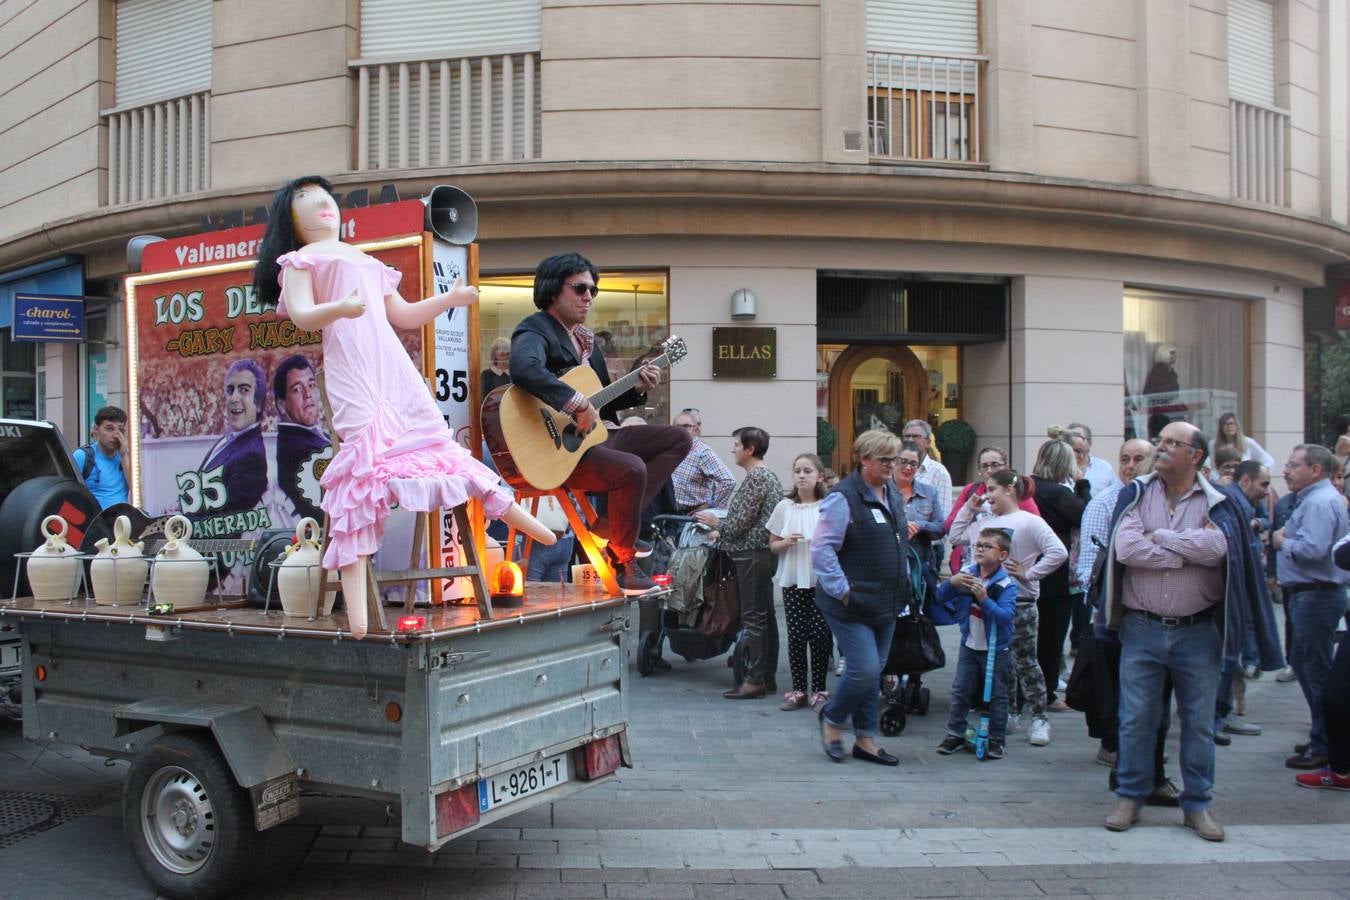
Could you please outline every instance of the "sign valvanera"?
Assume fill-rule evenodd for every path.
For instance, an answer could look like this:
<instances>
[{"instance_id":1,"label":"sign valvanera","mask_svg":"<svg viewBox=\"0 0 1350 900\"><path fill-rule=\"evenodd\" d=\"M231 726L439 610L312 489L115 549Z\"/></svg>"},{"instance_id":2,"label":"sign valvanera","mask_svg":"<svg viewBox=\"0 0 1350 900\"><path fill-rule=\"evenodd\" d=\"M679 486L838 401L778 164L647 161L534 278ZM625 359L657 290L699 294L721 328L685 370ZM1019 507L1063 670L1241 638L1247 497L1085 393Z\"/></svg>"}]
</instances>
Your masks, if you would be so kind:
<instances>
[{"instance_id":1,"label":"sign valvanera","mask_svg":"<svg viewBox=\"0 0 1350 900\"><path fill-rule=\"evenodd\" d=\"M40 294L16 292L13 296L13 340L41 342L82 342L85 338L84 297L78 296Z\"/></svg>"},{"instance_id":2,"label":"sign valvanera","mask_svg":"<svg viewBox=\"0 0 1350 900\"><path fill-rule=\"evenodd\" d=\"M776 327L714 327L712 331L713 339L713 377L718 378L776 378L777 352Z\"/></svg>"}]
</instances>

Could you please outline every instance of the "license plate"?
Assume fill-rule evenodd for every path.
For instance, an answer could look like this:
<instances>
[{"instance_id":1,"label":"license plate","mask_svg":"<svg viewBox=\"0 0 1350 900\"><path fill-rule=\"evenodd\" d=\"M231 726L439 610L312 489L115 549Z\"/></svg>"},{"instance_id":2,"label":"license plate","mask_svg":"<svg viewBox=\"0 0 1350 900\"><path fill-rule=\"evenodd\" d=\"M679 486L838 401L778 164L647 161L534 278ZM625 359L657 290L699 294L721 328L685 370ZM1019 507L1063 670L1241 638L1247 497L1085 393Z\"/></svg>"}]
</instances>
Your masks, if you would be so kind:
<instances>
[{"instance_id":1,"label":"license plate","mask_svg":"<svg viewBox=\"0 0 1350 900\"><path fill-rule=\"evenodd\" d=\"M548 789L569 780L565 756L561 754L542 761L505 772L479 782L480 813Z\"/></svg>"}]
</instances>

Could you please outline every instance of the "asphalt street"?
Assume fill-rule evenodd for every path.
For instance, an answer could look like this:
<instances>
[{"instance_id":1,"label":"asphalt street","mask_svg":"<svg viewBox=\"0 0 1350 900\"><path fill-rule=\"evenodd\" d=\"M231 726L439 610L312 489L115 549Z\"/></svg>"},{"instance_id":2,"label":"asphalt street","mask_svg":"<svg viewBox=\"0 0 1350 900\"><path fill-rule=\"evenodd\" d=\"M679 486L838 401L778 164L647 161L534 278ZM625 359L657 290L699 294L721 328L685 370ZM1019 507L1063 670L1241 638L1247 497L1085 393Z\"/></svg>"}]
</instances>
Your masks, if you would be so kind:
<instances>
[{"instance_id":1,"label":"asphalt street","mask_svg":"<svg viewBox=\"0 0 1350 900\"><path fill-rule=\"evenodd\" d=\"M809 710L779 712L777 698L736 702L721 699L731 675L721 659L688 664L668 654L674 670L646 679L631 670L630 731L636 767L611 782L473 833L434 854L402 846L383 805L357 800L306 799L300 819L276 829L251 897L572 897L701 898L1024 896L1203 897L1236 894L1309 898L1350 896L1350 794L1300 790L1282 761L1306 734L1308 715L1297 683L1277 683L1270 673L1249 684L1247 718L1265 729L1219 749L1215 812L1228 830L1226 843L1207 843L1182 826L1179 809L1146 808L1139 826L1121 835L1101 828L1113 798L1080 714L1054 714L1051 746L1030 747L1023 732L1011 734L1005 759L982 763L968 755L938 756L953 665L926 678L934 694L929 716L911 716L903 734L880 741L902 761L894 770L856 761L833 765L820 750L815 717ZM124 763L106 763L72 746L24 741L19 725L5 721L0 732L0 898L153 898L126 848L118 802ZM942 629L953 661L956 629ZM1168 773L1177 776L1175 739ZM788 685L785 650L779 685Z\"/></svg>"}]
</instances>

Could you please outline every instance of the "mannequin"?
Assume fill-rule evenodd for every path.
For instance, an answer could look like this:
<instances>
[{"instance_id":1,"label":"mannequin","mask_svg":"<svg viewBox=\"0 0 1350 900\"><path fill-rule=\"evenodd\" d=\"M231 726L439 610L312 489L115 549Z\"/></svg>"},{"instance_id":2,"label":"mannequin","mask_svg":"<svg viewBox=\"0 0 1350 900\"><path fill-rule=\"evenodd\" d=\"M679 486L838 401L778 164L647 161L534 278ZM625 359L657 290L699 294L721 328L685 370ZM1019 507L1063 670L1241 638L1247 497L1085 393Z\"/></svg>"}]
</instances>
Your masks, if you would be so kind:
<instances>
[{"instance_id":1,"label":"mannequin","mask_svg":"<svg viewBox=\"0 0 1350 900\"><path fill-rule=\"evenodd\" d=\"M478 291L457 279L450 291L410 304L396 290L401 274L340 239L340 214L328 181L308 175L286 184L275 195L255 274L255 287L262 302L277 301L277 310L305 330L323 330L324 376L335 429L343 443L319 481L325 492L321 504L330 521L329 543L322 562L326 569L339 572L351 633L360 640L367 632L367 590L370 556L378 549L391 503L419 512L454 507L473 497L482 501L488 517L500 518L546 546L555 543L555 534L514 503L512 491L501 484L495 474L455 442L429 392L394 330L420 328L448 309L477 303Z\"/></svg>"}]
</instances>

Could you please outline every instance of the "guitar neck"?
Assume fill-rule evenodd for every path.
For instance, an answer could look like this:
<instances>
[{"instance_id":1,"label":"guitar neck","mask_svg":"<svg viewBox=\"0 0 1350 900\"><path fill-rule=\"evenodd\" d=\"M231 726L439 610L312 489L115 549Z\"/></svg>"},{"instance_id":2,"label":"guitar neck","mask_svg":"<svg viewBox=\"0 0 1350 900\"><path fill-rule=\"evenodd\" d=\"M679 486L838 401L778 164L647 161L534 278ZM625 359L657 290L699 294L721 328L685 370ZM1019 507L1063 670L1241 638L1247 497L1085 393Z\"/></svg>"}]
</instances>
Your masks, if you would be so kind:
<instances>
[{"instance_id":1,"label":"guitar neck","mask_svg":"<svg viewBox=\"0 0 1350 900\"><path fill-rule=\"evenodd\" d=\"M634 386L639 380L641 366L589 397L589 401L596 410L600 410ZM659 368L667 368L670 364L669 354L664 353L659 356L643 363L643 365L653 365Z\"/></svg>"}]
</instances>

